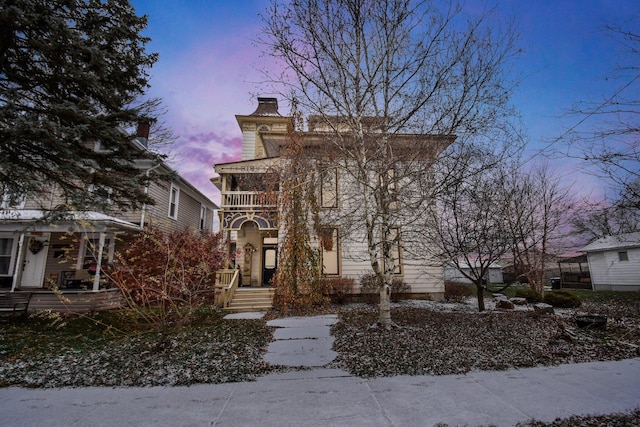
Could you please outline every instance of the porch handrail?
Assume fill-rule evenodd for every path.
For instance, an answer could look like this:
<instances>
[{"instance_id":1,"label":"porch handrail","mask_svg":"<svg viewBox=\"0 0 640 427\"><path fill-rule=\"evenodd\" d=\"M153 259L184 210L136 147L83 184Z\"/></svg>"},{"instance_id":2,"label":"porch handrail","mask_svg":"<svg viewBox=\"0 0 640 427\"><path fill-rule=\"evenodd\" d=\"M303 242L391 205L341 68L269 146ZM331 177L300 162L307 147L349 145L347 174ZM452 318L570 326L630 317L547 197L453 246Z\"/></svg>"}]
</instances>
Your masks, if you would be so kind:
<instances>
[{"instance_id":1,"label":"porch handrail","mask_svg":"<svg viewBox=\"0 0 640 427\"><path fill-rule=\"evenodd\" d=\"M233 274L229 283L222 291L223 292L222 299L223 297L222 304L225 309L229 306L229 304L233 298L233 294L235 293L238 288L238 284L240 281L240 270L236 269L237 270L233 270ZM228 278L230 273L229 271L225 271L227 272L220 273ZM221 283L226 283L225 281Z\"/></svg>"}]
</instances>

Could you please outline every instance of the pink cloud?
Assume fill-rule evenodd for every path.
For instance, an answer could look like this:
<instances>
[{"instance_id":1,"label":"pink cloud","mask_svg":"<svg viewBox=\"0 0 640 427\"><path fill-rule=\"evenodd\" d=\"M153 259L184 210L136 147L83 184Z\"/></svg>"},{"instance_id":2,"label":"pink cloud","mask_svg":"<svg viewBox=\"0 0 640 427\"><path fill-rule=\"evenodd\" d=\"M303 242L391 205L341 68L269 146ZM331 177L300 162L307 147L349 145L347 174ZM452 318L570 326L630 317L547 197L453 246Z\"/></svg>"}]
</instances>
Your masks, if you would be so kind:
<instances>
[{"instance_id":1,"label":"pink cloud","mask_svg":"<svg viewBox=\"0 0 640 427\"><path fill-rule=\"evenodd\" d=\"M218 203L220 199L219 192L209 180L216 175L213 168L214 164L236 161L240 159L242 141L241 137L229 137L212 132L181 136L176 142L171 149L169 164L183 177L211 199Z\"/></svg>"},{"instance_id":2,"label":"pink cloud","mask_svg":"<svg viewBox=\"0 0 640 427\"><path fill-rule=\"evenodd\" d=\"M188 135L180 139L174 147L180 151L182 156L191 158L195 156L207 162L211 165L240 159L242 143L241 137L230 137L218 134L214 132L202 133Z\"/></svg>"}]
</instances>

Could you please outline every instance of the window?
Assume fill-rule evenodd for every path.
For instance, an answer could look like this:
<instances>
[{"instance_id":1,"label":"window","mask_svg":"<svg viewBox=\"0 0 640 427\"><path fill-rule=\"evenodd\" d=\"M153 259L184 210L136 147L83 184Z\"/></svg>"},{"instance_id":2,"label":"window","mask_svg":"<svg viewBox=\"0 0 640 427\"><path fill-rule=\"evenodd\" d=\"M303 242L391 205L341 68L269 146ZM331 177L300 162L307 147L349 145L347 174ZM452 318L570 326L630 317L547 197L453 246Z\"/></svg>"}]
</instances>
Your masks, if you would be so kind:
<instances>
[{"instance_id":1,"label":"window","mask_svg":"<svg viewBox=\"0 0 640 427\"><path fill-rule=\"evenodd\" d=\"M276 249L266 249L264 253L264 268L267 269L275 269L276 267L277 257L277 253Z\"/></svg>"},{"instance_id":2,"label":"window","mask_svg":"<svg viewBox=\"0 0 640 427\"><path fill-rule=\"evenodd\" d=\"M109 148L103 143L100 141L96 141L94 146L94 150L97 152L102 153L106 153L113 152L113 150Z\"/></svg>"},{"instance_id":3,"label":"window","mask_svg":"<svg viewBox=\"0 0 640 427\"><path fill-rule=\"evenodd\" d=\"M278 238L276 237L263 237L263 245L277 245L278 241Z\"/></svg>"},{"instance_id":4,"label":"window","mask_svg":"<svg viewBox=\"0 0 640 427\"><path fill-rule=\"evenodd\" d=\"M180 192L178 188L172 185L170 190L169 203L169 207L168 216L173 219L177 219L178 214L179 194Z\"/></svg>"},{"instance_id":5,"label":"window","mask_svg":"<svg viewBox=\"0 0 640 427\"><path fill-rule=\"evenodd\" d=\"M389 169L386 173L386 180L383 174L380 177L380 186L385 192L388 202L389 209L397 210L398 206L397 202L398 200L396 181L396 174L394 169Z\"/></svg>"},{"instance_id":6,"label":"window","mask_svg":"<svg viewBox=\"0 0 640 427\"><path fill-rule=\"evenodd\" d=\"M0 238L0 275L10 275L11 269L11 265L14 239L12 238Z\"/></svg>"},{"instance_id":7,"label":"window","mask_svg":"<svg viewBox=\"0 0 640 427\"><path fill-rule=\"evenodd\" d=\"M2 195L0 202L0 209L8 209L12 208L19 209L23 209L25 205L25 199L24 195L17 195L6 190Z\"/></svg>"},{"instance_id":8,"label":"window","mask_svg":"<svg viewBox=\"0 0 640 427\"><path fill-rule=\"evenodd\" d=\"M84 249L83 262L82 268L87 269L92 266L97 264L98 255L100 246L99 247L100 239L94 238L90 238L85 241ZM113 248L110 242L110 239L105 239L102 255L101 265L106 265L113 256Z\"/></svg>"},{"instance_id":9,"label":"window","mask_svg":"<svg viewBox=\"0 0 640 427\"><path fill-rule=\"evenodd\" d=\"M391 243L391 253L394 263L394 274L402 275L402 263L400 247L400 230L397 228L390 229L390 234L389 238Z\"/></svg>"},{"instance_id":10,"label":"window","mask_svg":"<svg viewBox=\"0 0 640 427\"><path fill-rule=\"evenodd\" d=\"M322 258L322 273L328 275L340 275L339 266L339 237L337 228L323 228L321 234Z\"/></svg>"},{"instance_id":11,"label":"window","mask_svg":"<svg viewBox=\"0 0 640 427\"><path fill-rule=\"evenodd\" d=\"M101 185L91 184L88 187L88 192L92 194L95 199L95 201L104 205L109 205L113 204L111 196L113 192L113 188Z\"/></svg>"},{"instance_id":12,"label":"window","mask_svg":"<svg viewBox=\"0 0 640 427\"><path fill-rule=\"evenodd\" d=\"M205 206L201 206L200 215L200 222L199 226L200 230L204 230L206 227L207 209Z\"/></svg>"},{"instance_id":13,"label":"window","mask_svg":"<svg viewBox=\"0 0 640 427\"><path fill-rule=\"evenodd\" d=\"M619 261L623 262L624 261L629 261L628 254L628 252L626 251L621 251L619 252L618 253Z\"/></svg>"},{"instance_id":14,"label":"window","mask_svg":"<svg viewBox=\"0 0 640 427\"><path fill-rule=\"evenodd\" d=\"M338 205L338 189L337 168L326 168L321 171L321 207L326 208L336 208Z\"/></svg>"}]
</instances>

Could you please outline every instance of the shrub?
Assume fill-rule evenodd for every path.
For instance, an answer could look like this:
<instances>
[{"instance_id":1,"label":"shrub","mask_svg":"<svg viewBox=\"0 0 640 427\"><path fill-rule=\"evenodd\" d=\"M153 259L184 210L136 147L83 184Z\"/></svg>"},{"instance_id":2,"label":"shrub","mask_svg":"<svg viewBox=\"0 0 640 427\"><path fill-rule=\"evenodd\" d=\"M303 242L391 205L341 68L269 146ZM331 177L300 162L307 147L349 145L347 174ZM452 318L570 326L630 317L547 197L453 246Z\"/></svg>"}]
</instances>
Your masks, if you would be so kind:
<instances>
[{"instance_id":1,"label":"shrub","mask_svg":"<svg viewBox=\"0 0 640 427\"><path fill-rule=\"evenodd\" d=\"M545 295L544 302L558 308L573 308L581 306L581 299L576 295L568 291L562 290L558 290L554 291L548 292Z\"/></svg>"},{"instance_id":2,"label":"shrub","mask_svg":"<svg viewBox=\"0 0 640 427\"><path fill-rule=\"evenodd\" d=\"M379 302L380 283L375 274L369 273L370 274L363 275L360 280L360 292L366 302L371 304L375 304ZM401 278L395 278L392 283L391 288L391 300L396 302L400 299L398 294L407 293L411 291L411 287Z\"/></svg>"},{"instance_id":3,"label":"shrub","mask_svg":"<svg viewBox=\"0 0 640 427\"><path fill-rule=\"evenodd\" d=\"M360 292L366 302L373 304L377 303L379 299L379 289L380 287L379 282L375 274L370 273L363 275L360 279Z\"/></svg>"},{"instance_id":4,"label":"shrub","mask_svg":"<svg viewBox=\"0 0 640 427\"><path fill-rule=\"evenodd\" d=\"M397 278L393 280L391 288L391 300L395 302L399 301L400 299L399 295L403 293L408 293L411 291L411 287L401 278Z\"/></svg>"},{"instance_id":5,"label":"shrub","mask_svg":"<svg viewBox=\"0 0 640 427\"><path fill-rule=\"evenodd\" d=\"M541 302L542 300L539 294L532 289L530 288L517 289L514 296L520 298L524 298L526 299L528 303L534 303Z\"/></svg>"},{"instance_id":6,"label":"shrub","mask_svg":"<svg viewBox=\"0 0 640 427\"><path fill-rule=\"evenodd\" d=\"M474 290L472 286L467 284L456 282L445 282L445 293L444 298L448 301L461 301L466 298L474 295Z\"/></svg>"},{"instance_id":7,"label":"shrub","mask_svg":"<svg viewBox=\"0 0 640 427\"><path fill-rule=\"evenodd\" d=\"M348 295L352 294L355 284L355 280L347 278L332 278L330 279L324 279L323 282L325 282L327 292L332 296L334 301L339 304L343 304L346 300Z\"/></svg>"},{"instance_id":8,"label":"shrub","mask_svg":"<svg viewBox=\"0 0 640 427\"><path fill-rule=\"evenodd\" d=\"M168 233L150 225L129 241L124 249L116 253L114 264L105 270L111 280L122 292L137 318L151 324L159 325L163 330L171 323L190 321L199 306L213 301L215 274L226 262L226 257L221 248L222 234L197 233L186 230Z\"/></svg>"}]
</instances>

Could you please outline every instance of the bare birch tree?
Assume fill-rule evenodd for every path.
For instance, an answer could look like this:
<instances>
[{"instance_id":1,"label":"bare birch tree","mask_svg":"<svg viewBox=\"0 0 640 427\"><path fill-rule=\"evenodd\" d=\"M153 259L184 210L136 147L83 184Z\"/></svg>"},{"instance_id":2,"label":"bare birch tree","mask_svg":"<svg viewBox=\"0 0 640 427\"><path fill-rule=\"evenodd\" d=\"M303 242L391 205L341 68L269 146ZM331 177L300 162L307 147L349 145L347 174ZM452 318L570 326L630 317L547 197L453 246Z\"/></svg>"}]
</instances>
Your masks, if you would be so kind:
<instances>
[{"instance_id":1,"label":"bare birch tree","mask_svg":"<svg viewBox=\"0 0 640 427\"><path fill-rule=\"evenodd\" d=\"M461 145L472 139L490 141L489 145L513 142L512 111L508 100L514 87L503 71L517 53L513 26L508 22L501 24L491 10L480 16L466 16L461 6L451 2L399 0L294 0L285 2L275 0L263 16L264 27L259 40L267 49L272 60L280 63L285 71L280 75L267 75L275 91L289 99L296 97L300 110L313 117L309 130L310 138L316 137L325 167L339 168L341 181L350 183L340 190L340 208L323 212L327 221L339 221L343 238L364 239L369 263L380 284L380 324L390 327L390 289L397 266L397 248L400 244L407 255L417 250L410 244L415 235L409 231L419 223L438 188L446 187L446 183L436 182L432 168L437 157L455 140Z\"/></svg>"}]
</instances>

